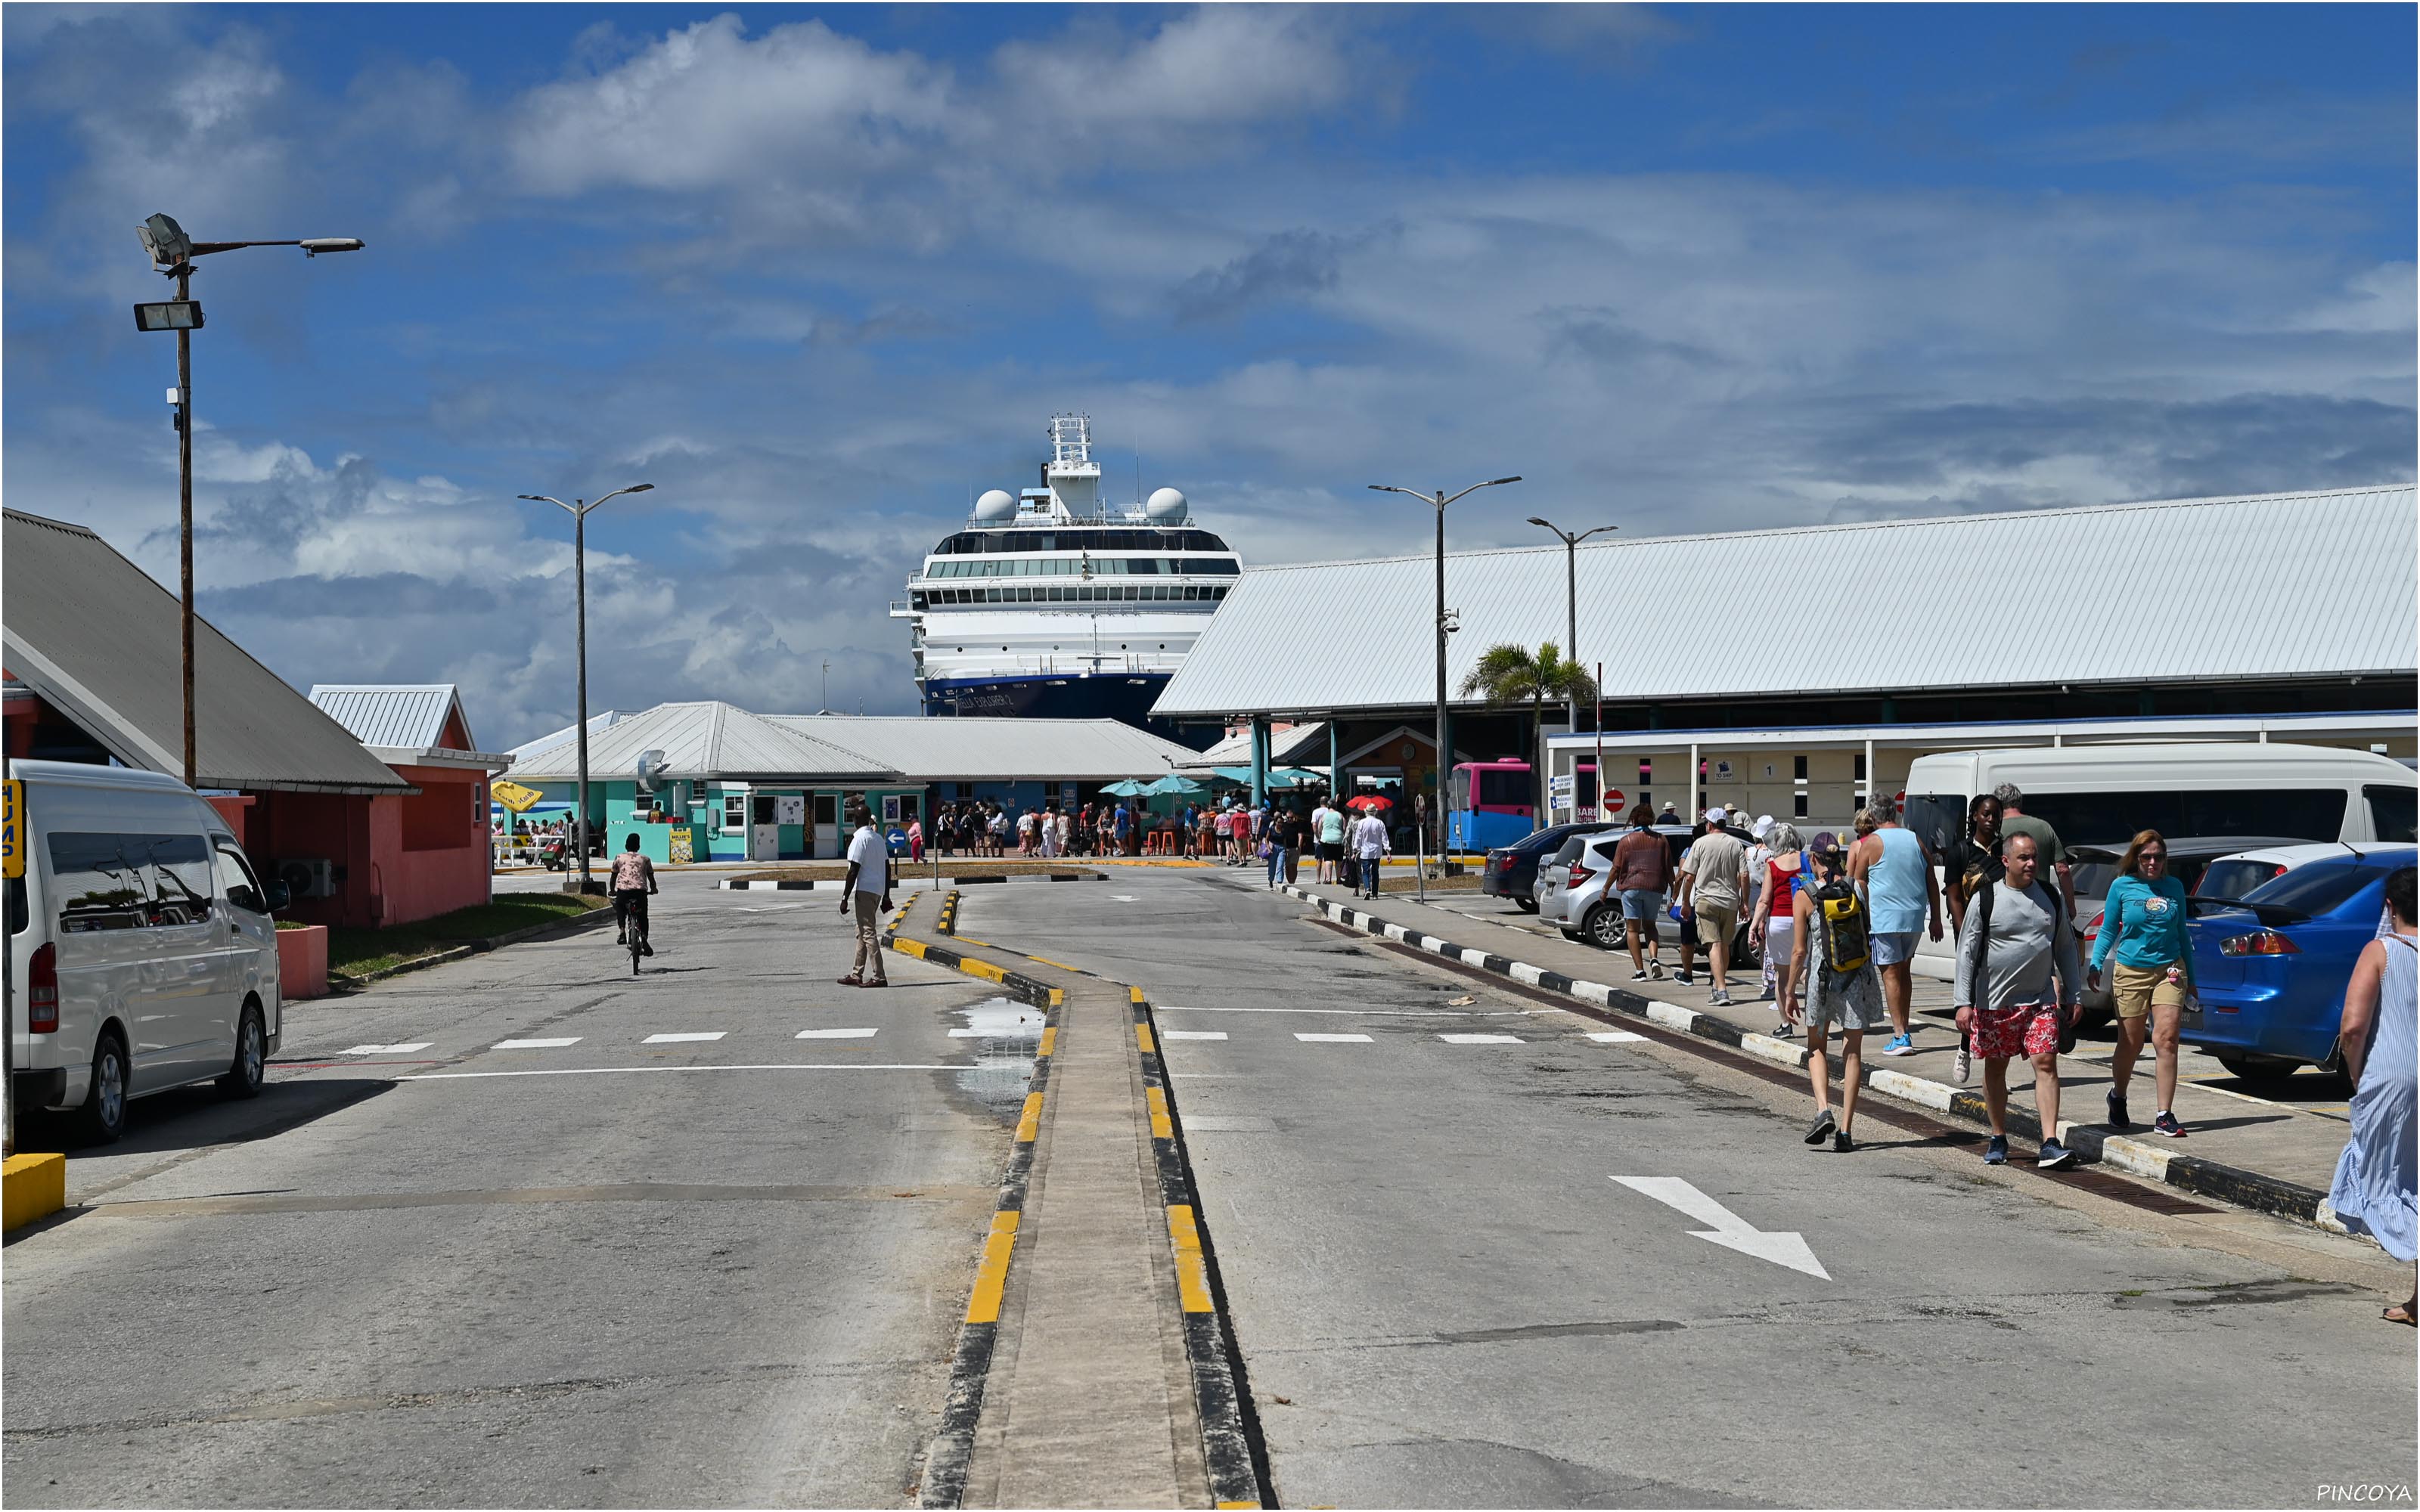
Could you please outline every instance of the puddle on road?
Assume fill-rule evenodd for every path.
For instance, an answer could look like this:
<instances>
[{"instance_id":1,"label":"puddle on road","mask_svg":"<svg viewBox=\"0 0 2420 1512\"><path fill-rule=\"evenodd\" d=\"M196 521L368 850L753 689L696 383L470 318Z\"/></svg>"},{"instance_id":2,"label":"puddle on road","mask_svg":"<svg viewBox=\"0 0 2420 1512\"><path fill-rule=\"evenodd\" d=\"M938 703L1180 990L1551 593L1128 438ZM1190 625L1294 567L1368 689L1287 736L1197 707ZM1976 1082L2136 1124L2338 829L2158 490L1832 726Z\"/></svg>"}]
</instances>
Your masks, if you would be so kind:
<instances>
[{"instance_id":1,"label":"puddle on road","mask_svg":"<svg viewBox=\"0 0 2420 1512\"><path fill-rule=\"evenodd\" d=\"M972 1047L975 1060L970 1067L953 1073L961 1091L999 1117L1012 1118L1020 1110L1033 1073L1039 1040L1044 1027L1045 1011L1002 996L954 1011L964 1025L950 1031L953 1039Z\"/></svg>"}]
</instances>

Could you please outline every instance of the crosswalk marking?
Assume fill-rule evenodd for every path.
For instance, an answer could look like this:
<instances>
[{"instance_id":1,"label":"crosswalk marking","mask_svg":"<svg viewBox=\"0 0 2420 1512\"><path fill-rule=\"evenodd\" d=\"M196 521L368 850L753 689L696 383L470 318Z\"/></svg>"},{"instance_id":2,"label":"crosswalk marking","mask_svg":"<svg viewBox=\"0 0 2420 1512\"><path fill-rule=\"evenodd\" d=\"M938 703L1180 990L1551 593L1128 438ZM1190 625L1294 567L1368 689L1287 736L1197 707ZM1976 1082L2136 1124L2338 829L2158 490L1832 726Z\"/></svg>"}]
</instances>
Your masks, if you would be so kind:
<instances>
[{"instance_id":1,"label":"crosswalk marking","mask_svg":"<svg viewBox=\"0 0 2420 1512\"><path fill-rule=\"evenodd\" d=\"M1644 1042L1647 1037L1634 1032L1618 1031L1591 1032L1585 1036L1590 1041L1603 1043Z\"/></svg>"},{"instance_id":2,"label":"crosswalk marking","mask_svg":"<svg viewBox=\"0 0 2420 1512\"><path fill-rule=\"evenodd\" d=\"M1294 1037L1299 1041L1310 1042L1373 1042L1371 1036L1364 1034L1341 1034L1296 1032Z\"/></svg>"},{"instance_id":3,"label":"crosswalk marking","mask_svg":"<svg viewBox=\"0 0 2420 1512\"><path fill-rule=\"evenodd\" d=\"M387 1044L364 1044L351 1047L339 1053L343 1055L359 1056L409 1054L430 1048L431 1042L425 1041Z\"/></svg>"},{"instance_id":4,"label":"crosswalk marking","mask_svg":"<svg viewBox=\"0 0 2420 1512\"><path fill-rule=\"evenodd\" d=\"M1469 1045L1483 1044L1519 1044L1525 1041L1516 1036L1505 1034L1466 1033L1440 1033L1437 1038L1447 1043Z\"/></svg>"},{"instance_id":5,"label":"crosswalk marking","mask_svg":"<svg viewBox=\"0 0 2420 1512\"><path fill-rule=\"evenodd\" d=\"M1222 1041L1229 1039L1227 1031L1172 1030L1161 1030L1160 1037L1165 1040L1213 1041Z\"/></svg>"},{"instance_id":6,"label":"crosswalk marking","mask_svg":"<svg viewBox=\"0 0 2420 1512\"><path fill-rule=\"evenodd\" d=\"M578 1043L582 1037L572 1037L516 1039L496 1042L491 1048L498 1050L560 1048Z\"/></svg>"},{"instance_id":7,"label":"crosswalk marking","mask_svg":"<svg viewBox=\"0 0 2420 1512\"><path fill-rule=\"evenodd\" d=\"M800 1031L794 1037L800 1040L814 1039L862 1039L876 1036L878 1029L872 1027L849 1027L845 1028L814 1028Z\"/></svg>"},{"instance_id":8,"label":"crosswalk marking","mask_svg":"<svg viewBox=\"0 0 2420 1512\"><path fill-rule=\"evenodd\" d=\"M727 1031L686 1031L659 1033L646 1036L642 1042L649 1044L659 1043L709 1041L721 1040Z\"/></svg>"}]
</instances>

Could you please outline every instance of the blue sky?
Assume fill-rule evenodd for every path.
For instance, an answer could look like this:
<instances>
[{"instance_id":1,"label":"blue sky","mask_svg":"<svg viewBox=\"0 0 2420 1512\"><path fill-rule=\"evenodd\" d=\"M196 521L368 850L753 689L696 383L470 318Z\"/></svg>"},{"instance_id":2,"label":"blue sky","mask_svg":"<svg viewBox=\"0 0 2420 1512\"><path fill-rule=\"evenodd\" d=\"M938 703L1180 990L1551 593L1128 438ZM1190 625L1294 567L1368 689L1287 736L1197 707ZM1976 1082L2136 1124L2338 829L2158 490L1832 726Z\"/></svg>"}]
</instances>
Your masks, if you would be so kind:
<instances>
[{"instance_id":1,"label":"blue sky","mask_svg":"<svg viewBox=\"0 0 2420 1512\"><path fill-rule=\"evenodd\" d=\"M2409 7L1279 8L70 7L10 4L5 13L5 485L10 505L89 523L163 579L174 569L173 346L132 331L129 304L160 295L132 230L163 209L203 239L356 234L363 255L235 252L199 264L197 506L206 611L290 681L458 681L490 748L566 723L571 708L568 547L562 516L512 496L657 486L597 515L590 544L594 705L717 696L773 713L814 708L829 655L834 707L911 708L905 630L882 608L977 489L1031 479L1050 411L1088 409L1113 482L1178 486L1251 562L1411 550L1425 524L1361 485L1445 486L1514 471L1530 480L1456 507L1458 544L1525 541L1528 514L1650 533L2406 480L2413 475L2413 9Z\"/></svg>"}]
</instances>

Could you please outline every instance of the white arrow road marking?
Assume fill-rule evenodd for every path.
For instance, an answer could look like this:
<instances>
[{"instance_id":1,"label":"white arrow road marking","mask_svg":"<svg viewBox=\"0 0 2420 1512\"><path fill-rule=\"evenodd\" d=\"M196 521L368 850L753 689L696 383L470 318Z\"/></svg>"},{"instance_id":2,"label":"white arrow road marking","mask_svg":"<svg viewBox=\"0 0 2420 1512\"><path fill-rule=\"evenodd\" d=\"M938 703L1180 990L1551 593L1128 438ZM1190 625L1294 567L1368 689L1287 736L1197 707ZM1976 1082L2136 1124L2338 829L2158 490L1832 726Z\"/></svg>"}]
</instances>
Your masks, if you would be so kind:
<instances>
[{"instance_id":1,"label":"white arrow road marking","mask_svg":"<svg viewBox=\"0 0 2420 1512\"><path fill-rule=\"evenodd\" d=\"M1708 1230L1691 1231L1691 1235L1826 1280L1831 1277L1797 1231L1761 1232L1685 1180L1676 1178L1615 1176L1608 1178L1710 1227Z\"/></svg>"}]
</instances>

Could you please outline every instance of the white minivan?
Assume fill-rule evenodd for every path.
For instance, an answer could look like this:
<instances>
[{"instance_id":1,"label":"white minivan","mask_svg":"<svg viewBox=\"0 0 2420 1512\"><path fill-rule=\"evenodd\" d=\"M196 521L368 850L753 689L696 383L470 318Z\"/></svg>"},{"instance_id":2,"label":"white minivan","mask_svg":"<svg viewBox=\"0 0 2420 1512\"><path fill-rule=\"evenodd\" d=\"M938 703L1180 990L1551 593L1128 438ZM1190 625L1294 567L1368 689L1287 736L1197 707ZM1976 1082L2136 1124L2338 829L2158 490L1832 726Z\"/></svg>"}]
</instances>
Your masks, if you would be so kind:
<instances>
[{"instance_id":1,"label":"white minivan","mask_svg":"<svg viewBox=\"0 0 2420 1512\"><path fill-rule=\"evenodd\" d=\"M282 885L263 883L217 811L179 781L163 775L89 764L10 761L8 775L23 784L18 836L25 848L23 876L7 882L11 976L9 1027L18 1106L71 1111L91 1141L112 1142L124 1131L129 1099L213 1078L232 1097L256 1096L280 1036L279 966L272 911L286 903Z\"/></svg>"},{"instance_id":2,"label":"white minivan","mask_svg":"<svg viewBox=\"0 0 2420 1512\"><path fill-rule=\"evenodd\" d=\"M1912 762L1905 787L1902 823L1934 849L1964 832L1968 801L2009 782L2024 793L2023 811L2049 823L2064 845L2099 844L2122 848L2139 829L2155 829L2169 838L2288 837L2319 841L2412 841L2420 822L2420 774L2385 756L2353 749L2277 743L2145 741L2047 748L2012 748L1923 755ZM1921 940L1915 964L1930 976L1954 975L1951 941Z\"/></svg>"}]
</instances>

